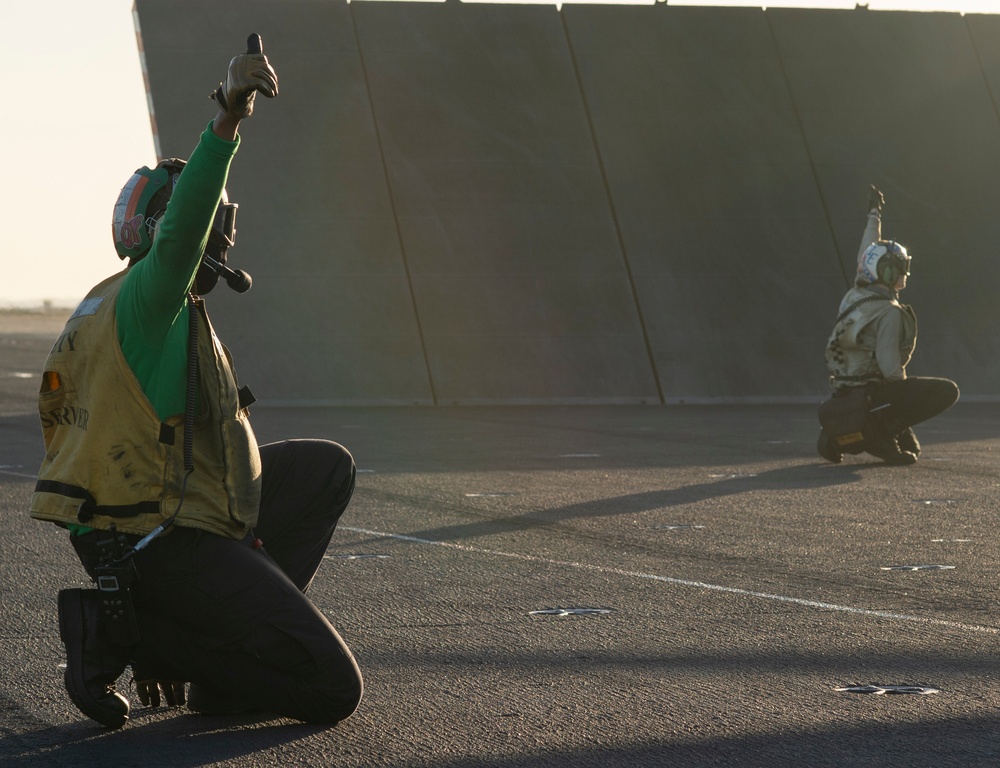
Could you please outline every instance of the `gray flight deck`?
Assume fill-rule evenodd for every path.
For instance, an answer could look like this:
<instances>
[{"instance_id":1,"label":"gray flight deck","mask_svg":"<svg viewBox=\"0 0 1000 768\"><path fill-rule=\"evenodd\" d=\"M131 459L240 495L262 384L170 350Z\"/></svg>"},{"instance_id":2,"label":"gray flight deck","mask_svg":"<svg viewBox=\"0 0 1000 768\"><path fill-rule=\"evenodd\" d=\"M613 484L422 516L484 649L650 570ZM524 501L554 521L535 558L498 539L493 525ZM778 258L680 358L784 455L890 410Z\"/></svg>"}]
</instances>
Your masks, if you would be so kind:
<instances>
[{"instance_id":1,"label":"gray flight deck","mask_svg":"<svg viewBox=\"0 0 1000 768\"><path fill-rule=\"evenodd\" d=\"M998 260L1000 168L1000 21L987 15L783 9L580 5L563 6L274 0L137 0L137 16L162 155L187 156L212 112L206 96L249 30L258 31L282 81L279 99L258 105L232 169L228 190L241 207L232 262L255 276L250 295L213 295L214 318L260 401L272 404L647 404L687 402L812 402L826 390L822 351L841 295L852 276L872 181L888 195L884 234L911 247L915 266L904 300L914 303L922 325L912 373L954 377L968 398L1000 397L1000 352L992 292L1000 273Z\"/></svg>"},{"instance_id":2,"label":"gray flight deck","mask_svg":"<svg viewBox=\"0 0 1000 768\"><path fill-rule=\"evenodd\" d=\"M134 707L131 723L109 733L79 714L63 690L56 590L87 583L63 532L26 514L42 449L34 403L38 370L57 328L14 333L0 312L0 636L0 764L5 768L382 768L643 768L908 766L918 768L994 768L1000 761L1000 609L997 598L996 476L1000 442L1000 404L963 402L918 430L925 447L917 466L895 469L861 458L830 466L814 455L815 409L810 405L253 407L252 420L261 441L300 436L325 436L349 445L359 466L357 489L309 594L351 645L366 680L365 698L355 716L333 728L299 724L263 713L207 718L179 709ZM837 690L857 685L913 686L935 692L879 695Z\"/></svg>"}]
</instances>

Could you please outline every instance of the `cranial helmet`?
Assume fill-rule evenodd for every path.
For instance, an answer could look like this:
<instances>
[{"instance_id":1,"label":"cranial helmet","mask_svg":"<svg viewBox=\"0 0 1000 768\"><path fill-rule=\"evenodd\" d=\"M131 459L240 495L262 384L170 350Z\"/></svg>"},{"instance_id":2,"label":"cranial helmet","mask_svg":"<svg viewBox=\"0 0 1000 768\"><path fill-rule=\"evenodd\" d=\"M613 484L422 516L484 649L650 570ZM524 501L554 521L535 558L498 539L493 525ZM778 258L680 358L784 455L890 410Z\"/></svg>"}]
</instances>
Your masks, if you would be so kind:
<instances>
[{"instance_id":1,"label":"cranial helmet","mask_svg":"<svg viewBox=\"0 0 1000 768\"><path fill-rule=\"evenodd\" d=\"M894 286L901 276L909 274L911 258L904 247L895 241L886 241L880 240L870 245L864 252L859 262L857 281L867 283L873 283L880 282L890 287Z\"/></svg>"},{"instance_id":2,"label":"cranial helmet","mask_svg":"<svg viewBox=\"0 0 1000 768\"><path fill-rule=\"evenodd\" d=\"M135 262L144 257L152 246L160 220L165 212L167 204L186 161L176 158L169 158L159 162L153 169L144 166L136 171L122 189L114 208L113 219L113 237L116 250L120 258ZM235 215L239 205L228 202L228 197L224 189L209 237L209 249L223 253L226 249L233 246L235 237Z\"/></svg>"}]
</instances>

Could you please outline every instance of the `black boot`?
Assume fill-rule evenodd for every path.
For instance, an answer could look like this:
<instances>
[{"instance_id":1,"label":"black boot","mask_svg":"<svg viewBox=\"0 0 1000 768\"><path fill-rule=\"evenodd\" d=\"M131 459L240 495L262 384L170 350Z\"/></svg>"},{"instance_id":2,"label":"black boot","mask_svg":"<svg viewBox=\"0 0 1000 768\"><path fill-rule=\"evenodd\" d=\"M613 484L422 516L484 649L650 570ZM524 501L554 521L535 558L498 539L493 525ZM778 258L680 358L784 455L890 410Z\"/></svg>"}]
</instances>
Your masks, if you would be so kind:
<instances>
[{"instance_id":1,"label":"black boot","mask_svg":"<svg viewBox=\"0 0 1000 768\"><path fill-rule=\"evenodd\" d=\"M829 435L822 427L817 445L817 450L820 456L834 464L838 464L842 462L842 452L836 440Z\"/></svg>"},{"instance_id":2,"label":"black boot","mask_svg":"<svg viewBox=\"0 0 1000 768\"><path fill-rule=\"evenodd\" d=\"M911 453L915 456L919 456L921 449L919 442L915 434L911 428L907 428L897 435L896 440L900 450Z\"/></svg>"},{"instance_id":3,"label":"black boot","mask_svg":"<svg viewBox=\"0 0 1000 768\"><path fill-rule=\"evenodd\" d=\"M97 590L65 589L58 593L58 608L60 635L66 648L67 664L64 678L66 687L72 701L83 714L109 728L120 728L127 722L130 708L128 700L114 690L114 684L129 663L130 647L109 644L100 633L100 598Z\"/></svg>"},{"instance_id":4,"label":"black boot","mask_svg":"<svg viewBox=\"0 0 1000 768\"><path fill-rule=\"evenodd\" d=\"M890 439L878 445L870 447L866 449L869 454L881 459L887 464L897 466L913 465L917 460L917 456L913 453L905 450L902 450L895 439Z\"/></svg>"}]
</instances>

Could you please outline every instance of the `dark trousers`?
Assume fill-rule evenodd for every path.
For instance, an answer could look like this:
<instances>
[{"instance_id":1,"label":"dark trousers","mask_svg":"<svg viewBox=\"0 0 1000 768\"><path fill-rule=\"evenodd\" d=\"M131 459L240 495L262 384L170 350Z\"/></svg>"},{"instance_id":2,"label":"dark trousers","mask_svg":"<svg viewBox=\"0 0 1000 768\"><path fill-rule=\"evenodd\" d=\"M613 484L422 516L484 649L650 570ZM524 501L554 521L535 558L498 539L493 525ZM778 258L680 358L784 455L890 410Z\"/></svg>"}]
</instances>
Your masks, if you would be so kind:
<instances>
[{"instance_id":1,"label":"dark trousers","mask_svg":"<svg viewBox=\"0 0 1000 768\"><path fill-rule=\"evenodd\" d=\"M881 405L886 406L875 411L881 418L889 436L894 437L908 428L938 415L949 408L958 400L959 390L955 382L947 379L928 377L910 377L905 379L872 385L871 395L873 404L876 408Z\"/></svg>"},{"instance_id":2,"label":"dark trousers","mask_svg":"<svg viewBox=\"0 0 1000 768\"><path fill-rule=\"evenodd\" d=\"M309 722L334 722L347 718L358 707L363 691L362 677L351 652L325 616L305 597L337 524L353 493L355 477L354 460L343 446L323 440L293 440L262 446L262 498L256 534L264 546L256 549L253 534L240 541L177 525L135 556L140 578L132 591L141 637L132 662L137 679L181 680L199 684L253 708ZM72 538L87 573L94 573L97 533Z\"/></svg>"}]
</instances>

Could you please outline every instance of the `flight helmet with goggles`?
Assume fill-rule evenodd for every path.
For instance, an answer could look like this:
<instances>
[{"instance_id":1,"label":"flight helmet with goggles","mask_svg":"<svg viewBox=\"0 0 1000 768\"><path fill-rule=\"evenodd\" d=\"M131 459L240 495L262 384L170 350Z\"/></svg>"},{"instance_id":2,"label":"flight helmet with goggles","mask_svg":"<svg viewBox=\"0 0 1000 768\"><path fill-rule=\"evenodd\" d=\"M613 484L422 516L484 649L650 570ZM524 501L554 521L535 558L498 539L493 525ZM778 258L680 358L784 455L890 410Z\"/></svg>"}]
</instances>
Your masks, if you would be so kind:
<instances>
[{"instance_id":1,"label":"flight helmet with goggles","mask_svg":"<svg viewBox=\"0 0 1000 768\"><path fill-rule=\"evenodd\" d=\"M169 158L159 162L154 168L142 167L137 170L122 189L114 208L113 219L113 237L117 253L121 259L129 259L131 264L144 257L151 248L160 220L165 212L167 204L186 161L176 158ZM226 249L234 245L237 204L229 202L225 189L214 218L208 241L208 251L225 254Z\"/></svg>"},{"instance_id":2,"label":"flight helmet with goggles","mask_svg":"<svg viewBox=\"0 0 1000 768\"><path fill-rule=\"evenodd\" d=\"M891 288L895 285L901 276L909 275L911 258L905 247L894 241L880 240L871 244L863 253L858 265L857 282L868 284L879 282Z\"/></svg>"}]
</instances>

